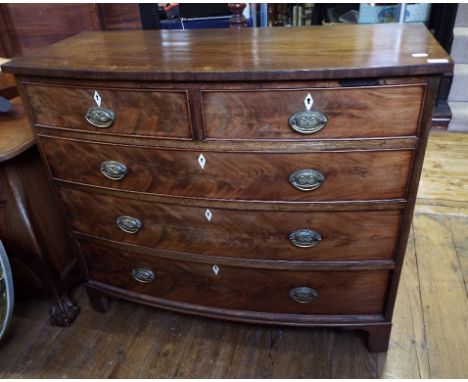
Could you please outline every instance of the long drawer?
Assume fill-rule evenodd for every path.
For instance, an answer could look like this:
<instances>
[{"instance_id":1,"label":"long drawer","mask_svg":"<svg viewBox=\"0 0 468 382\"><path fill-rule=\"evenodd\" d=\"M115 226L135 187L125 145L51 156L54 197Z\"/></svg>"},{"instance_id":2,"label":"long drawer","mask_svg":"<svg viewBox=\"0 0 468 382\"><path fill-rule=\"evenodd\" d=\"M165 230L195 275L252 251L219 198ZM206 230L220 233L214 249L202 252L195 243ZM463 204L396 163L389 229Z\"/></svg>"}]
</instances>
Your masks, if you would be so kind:
<instances>
[{"instance_id":1,"label":"long drawer","mask_svg":"<svg viewBox=\"0 0 468 382\"><path fill-rule=\"evenodd\" d=\"M31 106L34 123L47 126L92 132L124 135L147 136L162 138L168 138L191 139L192 136L187 94L185 90L173 90L169 91L161 90L113 88L100 88L63 86L39 84L25 84L25 90ZM95 97L100 97L101 109L97 109Z\"/></svg>"},{"instance_id":2,"label":"long drawer","mask_svg":"<svg viewBox=\"0 0 468 382\"><path fill-rule=\"evenodd\" d=\"M372 200L405 198L413 150L296 153L246 152L242 153L228 152L197 152L186 150L160 149L52 138L41 136L40 140L53 176L59 179L112 188L165 195L200 198L270 201L305 201ZM109 179L110 176L119 180Z\"/></svg>"},{"instance_id":3,"label":"long drawer","mask_svg":"<svg viewBox=\"0 0 468 382\"><path fill-rule=\"evenodd\" d=\"M89 278L116 287L142 294L174 301L220 308L262 312L304 314L347 314L379 314L383 312L387 289L391 272L386 270L376 271L290 271L267 269L252 269L182 261L167 260L151 256L108 249L91 243L81 243L81 248L86 260Z\"/></svg>"},{"instance_id":4,"label":"long drawer","mask_svg":"<svg viewBox=\"0 0 468 382\"><path fill-rule=\"evenodd\" d=\"M213 256L275 260L345 260L388 259L392 258L398 234L401 211L308 212L245 211L214 208L205 208L148 202L81 191L63 187L60 194L68 212L73 230L90 235L125 243L171 251Z\"/></svg>"},{"instance_id":5,"label":"long drawer","mask_svg":"<svg viewBox=\"0 0 468 382\"><path fill-rule=\"evenodd\" d=\"M350 88L347 87L325 89L315 88L289 89L235 90L207 90L202 92L205 133L208 139L317 139L410 136L417 134L422 104L425 92L425 84Z\"/></svg>"}]
</instances>

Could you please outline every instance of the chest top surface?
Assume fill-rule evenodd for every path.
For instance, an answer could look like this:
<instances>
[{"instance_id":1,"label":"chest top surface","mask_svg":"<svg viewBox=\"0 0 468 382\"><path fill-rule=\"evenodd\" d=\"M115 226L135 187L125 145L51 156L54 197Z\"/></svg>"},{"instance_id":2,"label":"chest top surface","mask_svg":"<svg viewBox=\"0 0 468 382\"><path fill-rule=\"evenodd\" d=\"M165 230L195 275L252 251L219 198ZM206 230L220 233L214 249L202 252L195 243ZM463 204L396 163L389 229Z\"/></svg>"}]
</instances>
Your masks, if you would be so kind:
<instances>
[{"instance_id":1,"label":"chest top surface","mask_svg":"<svg viewBox=\"0 0 468 382\"><path fill-rule=\"evenodd\" d=\"M167 81L239 81L304 80L436 74L451 72L453 65L452 60L422 24L379 24L375 25L341 25L295 28L267 28L235 30L230 29L153 31L86 32L50 46L36 53L16 59L4 65L3 70L20 75L46 76L68 78ZM426 53L424 57L413 57L415 53Z\"/></svg>"}]
</instances>

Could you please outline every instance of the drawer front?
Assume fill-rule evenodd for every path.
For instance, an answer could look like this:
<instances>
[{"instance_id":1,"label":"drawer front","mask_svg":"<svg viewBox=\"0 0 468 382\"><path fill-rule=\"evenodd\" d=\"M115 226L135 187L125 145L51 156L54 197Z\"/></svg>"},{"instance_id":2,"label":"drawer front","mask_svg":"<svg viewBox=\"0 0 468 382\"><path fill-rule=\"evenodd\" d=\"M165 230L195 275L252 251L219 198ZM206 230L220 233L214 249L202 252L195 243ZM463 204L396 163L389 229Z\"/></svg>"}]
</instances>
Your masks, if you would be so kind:
<instances>
[{"instance_id":1,"label":"drawer front","mask_svg":"<svg viewBox=\"0 0 468 382\"><path fill-rule=\"evenodd\" d=\"M173 138L190 139L192 135L188 108L187 91L157 91L140 89L136 90L71 87L33 84L26 84L25 88L32 110L35 124L99 133L156 137L163 138ZM100 120L95 110L90 112L90 108L98 106L93 98L96 90L101 98L101 106L114 113L114 118L105 114ZM104 127L107 121L112 124L108 127ZM103 126L97 127L96 123Z\"/></svg>"},{"instance_id":2,"label":"drawer front","mask_svg":"<svg viewBox=\"0 0 468 382\"><path fill-rule=\"evenodd\" d=\"M203 108L206 137L214 139L314 139L413 136L417 134L422 104L425 92L425 85L357 88L309 89L285 90L274 89L243 91L235 90L213 91L202 91ZM311 106L308 114L304 101L308 102ZM323 115L328 122L321 129ZM321 115L309 113L318 111ZM295 118L289 120L296 114Z\"/></svg>"},{"instance_id":3,"label":"drawer front","mask_svg":"<svg viewBox=\"0 0 468 382\"><path fill-rule=\"evenodd\" d=\"M317 201L385 199L405 198L413 150L360 152L280 153L242 153L196 152L184 150L155 149L41 137L40 139L54 178L119 189L166 195L201 198L271 201ZM124 164L125 173L120 180L112 180L102 174L99 168L110 161ZM309 191L300 190L306 186L316 187ZM200 163L200 154L203 154L203 169Z\"/></svg>"},{"instance_id":4,"label":"drawer front","mask_svg":"<svg viewBox=\"0 0 468 382\"><path fill-rule=\"evenodd\" d=\"M266 269L254 269L225 266L214 267L215 264L196 263L181 261L167 260L151 256L108 249L89 243L82 243L81 248L87 262L89 278L120 288L143 294L175 301L220 308L276 313L319 314L379 314L383 312L390 271L290 271ZM309 288L300 290L296 288Z\"/></svg>"},{"instance_id":5,"label":"drawer front","mask_svg":"<svg viewBox=\"0 0 468 382\"><path fill-rule=\"evenodd\" d=\"M61 187L60 193L68 212L73 230L90 235L126 243L165 250L214 256L276 260L345 260L388 259L392 257L398 233L400 218L400 211L306 212L251 211L193 207L149 202L90 193ZM137 233L130 233L118 224L118 219L123 216L128 216L138 220L142 224ZM320 235L309 238L314 231Z\"/></svg>"}]
</instances>

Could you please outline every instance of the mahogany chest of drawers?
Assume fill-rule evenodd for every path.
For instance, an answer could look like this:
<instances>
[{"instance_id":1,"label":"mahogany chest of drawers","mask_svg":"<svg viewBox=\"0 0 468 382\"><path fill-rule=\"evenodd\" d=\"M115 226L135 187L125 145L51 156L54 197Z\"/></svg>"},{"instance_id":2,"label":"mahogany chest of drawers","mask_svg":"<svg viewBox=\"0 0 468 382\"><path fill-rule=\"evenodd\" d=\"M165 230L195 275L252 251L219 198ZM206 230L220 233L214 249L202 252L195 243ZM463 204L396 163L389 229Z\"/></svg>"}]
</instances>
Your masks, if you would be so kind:
<instances>
[{"instance_id":1,"label":"mahogany chest of drawers","mask_svg":"<svg viewBox=\"0 0 468 382\"><path fill-rule=\"evenodd\" d=\"M369 349L382 352L388 345L393 307L416 195L439 76L452 70L452 61L422 25L382 25L230 30L102 32L82 34L54 45L34 55L12 61L3 68L15 74L55 190L81 254L87 289L94 308L105 310L105 296L117 297L176 311L247 322L303 326L334 326L368 331Z\"/></svg>"}]
</instances>

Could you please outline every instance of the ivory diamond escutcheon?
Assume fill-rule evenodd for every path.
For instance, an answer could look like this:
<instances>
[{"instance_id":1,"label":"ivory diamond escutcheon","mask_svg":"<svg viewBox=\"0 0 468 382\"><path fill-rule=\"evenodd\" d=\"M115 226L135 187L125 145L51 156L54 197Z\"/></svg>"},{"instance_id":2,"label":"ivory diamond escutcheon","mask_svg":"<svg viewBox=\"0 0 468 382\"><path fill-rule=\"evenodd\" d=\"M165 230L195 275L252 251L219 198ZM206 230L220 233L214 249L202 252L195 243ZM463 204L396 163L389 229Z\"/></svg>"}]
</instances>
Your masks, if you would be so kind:
<instances>
[{"instance_id":1,"label":"ivory diamond escutcheon","mask_svg":"<svg viewBox=\"0 0 468 382\"><path fill-rule=\"evenodd\" d=\"M97 91L95 91L93 97L98 107L102 106L101 105L101 99L102 101L101 97Z\"/></svg>"},{"instance_id":2,"label":"ivory diamond escutcheon","mask_svg":"<svg viewBox=\"0 0 468 382\"><path fill-rule=\"evenodd\" d=\"M305 97L304 102L305 106L307 111L311 110L312 107L314 102L312 97L310 93Z\"/></svg>"},{"instance_id":3,"label":"ivory diamond escutcheon","mask_svg":"<svg viewBox=\"0 0 468 382\"><path fill-rule=\"evenodd\" d=\"M201 168L201 169L205 169L204 168L206 164L206 160L204 156L202 155L204 154L200 154L198 158L198 162Z\"/></svg>"}]
</instances>

